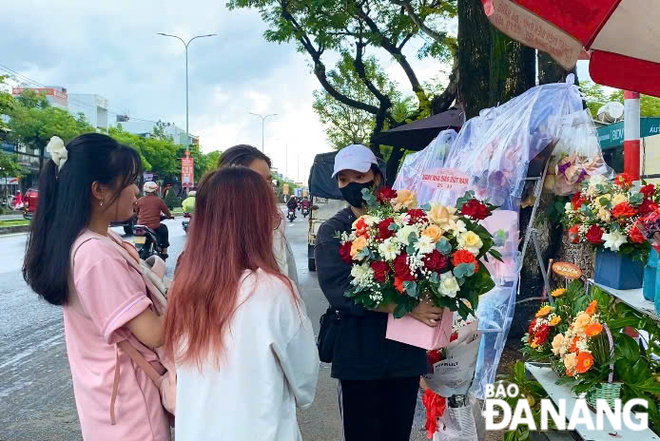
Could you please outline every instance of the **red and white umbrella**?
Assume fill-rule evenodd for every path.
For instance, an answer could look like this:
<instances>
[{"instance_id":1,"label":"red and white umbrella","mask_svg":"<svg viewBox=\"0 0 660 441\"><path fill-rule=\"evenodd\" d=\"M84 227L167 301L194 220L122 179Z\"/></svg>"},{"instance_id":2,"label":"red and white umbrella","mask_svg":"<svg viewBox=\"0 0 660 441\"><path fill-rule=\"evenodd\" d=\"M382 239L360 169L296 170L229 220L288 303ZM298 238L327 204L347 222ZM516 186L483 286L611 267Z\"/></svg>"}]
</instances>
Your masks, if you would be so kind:
<instances>
[{"instance_id":1,"label":"red and white umbrella","mask_svg":"<svg viewBox=\"0 0 660 441\"><path fill-rule=\"evenodd\" d=\"M512 38L526 45L548 53L566 69L571 69L587 50L590 56L590 76L597 83L617 88L636 91L651 95L660 96L660 1L656 0L482 0L488 18L494 26Z\"/></svg>"}]
</instances>

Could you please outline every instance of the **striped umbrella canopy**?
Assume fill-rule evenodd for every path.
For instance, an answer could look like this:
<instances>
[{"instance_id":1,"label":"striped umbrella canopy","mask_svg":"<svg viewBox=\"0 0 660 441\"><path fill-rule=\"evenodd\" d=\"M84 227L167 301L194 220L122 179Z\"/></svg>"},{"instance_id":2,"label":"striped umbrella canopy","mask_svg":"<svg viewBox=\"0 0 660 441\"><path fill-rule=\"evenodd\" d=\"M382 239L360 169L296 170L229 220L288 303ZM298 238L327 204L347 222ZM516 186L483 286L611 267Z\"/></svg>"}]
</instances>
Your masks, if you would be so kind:
<instances>
[{"instance_id":1,"label":"striped umbrella canopy","mask_svg":"<svg viewBox=\"0 0 660 441\"><path fill-rule=\"evenodd\" d=\"M597 83L621 89L630 90L660 97L660 2L656 0L482 0L486 14L493 25L508 36L526 45L548 53L566 69L572 69L587 50L590 60L589 68L591 78Z\"/></svg>"}]
</instances>

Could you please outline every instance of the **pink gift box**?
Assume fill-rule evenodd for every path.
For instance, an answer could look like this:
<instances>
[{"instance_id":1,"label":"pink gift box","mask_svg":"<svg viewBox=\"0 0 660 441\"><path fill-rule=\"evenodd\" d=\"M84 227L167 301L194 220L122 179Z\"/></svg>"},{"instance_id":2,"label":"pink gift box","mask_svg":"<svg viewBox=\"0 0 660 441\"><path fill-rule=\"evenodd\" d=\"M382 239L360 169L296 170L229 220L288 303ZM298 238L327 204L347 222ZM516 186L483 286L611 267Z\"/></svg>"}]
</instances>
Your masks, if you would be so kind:
<instances>
[{"instance_id":1,"label":"pink gift box","mask_svg":"<svg viewBox=\"0 0 660 441\"><path fill-rule=\"evenodd\" d=\"M433 328L428 326L409 315L407 315L399 319L395 319L393 315L389 313L386 335L387 339L396 341L418 347L428 350L437 349L447 346L450 341L453 323L453 313L449 308L445 308L440 322L437 327Z\"/></svg>"}]
</instances>

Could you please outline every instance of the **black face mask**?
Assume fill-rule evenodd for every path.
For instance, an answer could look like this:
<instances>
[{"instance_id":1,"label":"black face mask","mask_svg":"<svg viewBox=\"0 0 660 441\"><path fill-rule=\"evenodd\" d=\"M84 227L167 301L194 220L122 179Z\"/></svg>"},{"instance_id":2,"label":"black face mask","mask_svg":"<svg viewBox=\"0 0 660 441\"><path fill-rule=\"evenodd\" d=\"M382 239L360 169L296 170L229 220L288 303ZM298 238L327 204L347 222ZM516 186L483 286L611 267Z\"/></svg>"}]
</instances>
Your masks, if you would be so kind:
<instances>
[{"instance_id":1,"label":"black face mask","mask_svg":"<svg viewBox=\"0 0 660 441\"><path fill-rule=\"evenodd\" d=\"M356 208L362 208L365 203L362 192L363 189L369 189L374 187L374 180L364 183L360 183L352 182L346 186L340 189L340 191L345 200L352 206Z\"/></svg>"}]
</instances>

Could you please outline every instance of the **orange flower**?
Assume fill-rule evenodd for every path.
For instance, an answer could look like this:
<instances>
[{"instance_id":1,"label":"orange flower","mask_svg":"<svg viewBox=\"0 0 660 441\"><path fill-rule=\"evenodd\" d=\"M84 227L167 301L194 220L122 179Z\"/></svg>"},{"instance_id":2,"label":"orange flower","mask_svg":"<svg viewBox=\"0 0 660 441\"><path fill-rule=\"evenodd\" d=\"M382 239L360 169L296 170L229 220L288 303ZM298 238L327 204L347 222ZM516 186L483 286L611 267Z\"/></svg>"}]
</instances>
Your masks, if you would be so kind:
<instances>
[{"instance_id":1,"label":"orange flower","mask_svg":"<svg viewBox=\"0 0 660 441\"><path fill-rule=\"evenodd\" d=\"M586 310L586 313L590 315L590 316L597 312L598 308L598 304L596 300L593 300L589 305Z\"/></svg>"},{"instance_id":2,"label":"orange flower","mask_svg":"<svg viewBox=\"0 0 660 441\"><path fill-rule=\"evenodd\" d=\"M361 237L363 236L367 238L369 237L368 231L369 227L366 222L364 218L365 217L361 217L354 223L354 228L356 232L356 236Z\"/></svg>"},{"instance_id":3,"label":"orange flower","mask_svg":"<svg viewBox=\"0 0 660 441\"><path fill-rule=\"evenodd\" d=\"M636 209L627 202L622 202L615 206L612 210L612 215L616 218L627 218L635 216L637 213Z\"/></svg>"},{"instance_id":4,"label":"orange flower","mask_svg":"<svg viewBox=\"0 0 660 441\"><path fill-rule=\"evenodd\" d=\"M394 286L396 290L403 294L405 291L403 283L404 281L402 278L396 277L394 282Z\"/></svg>"},{"instance_id":5,"label":"orange flower","mask_svg":"<svg viewBox=\"0 0 660 441\"><path fill-rule=\"evenodd\" d=\"M566 369L566 376L571 377L575 376L574 375L569 369Z\"/></svg>"},{"instance_id":6,"label":"orange flower","mask_svg":"<svg viewBox=\"0 0 660 441\"><path fill-rule=\"evenodd\" d=\"M574 337L571 343L571 345L569 349L569 352L573 353L578 352L577 344L580 339L578 336Z\"/></svg>"},{"instance_id":7,"label":"orange flower","mask_svg":"<svg viewBox=\"0 0 660 441\"><path fill-rule=\"evenodd\" d=\"M585 334L589 337L593 337L598 335L602 332L603 328L601 324L599 323L595 323L588 325L585 329Z\"/></svg>"},{"instance_id":8,"label":"orange flower","mask_svg":"<svg viewBox=\"0 0 660 441\"><path fill-rule=\"evenodd\" d=\"M538 318L547 316L552 310L552 307L548 305L546 305L539 309L540 310L536 313L536 317Z\"/></svg>"},{"instance_id":9,"label":"orange flower","mask_svg":"<svg viewBox=\"0 0 660 441\"><path fill-rule=\"evenodd\" d=\"M577 357L576 372L581 374L585 373L593 366L594 362L593 356L587 352L580 352Z\"/></svg>"}]
</instances>

